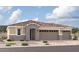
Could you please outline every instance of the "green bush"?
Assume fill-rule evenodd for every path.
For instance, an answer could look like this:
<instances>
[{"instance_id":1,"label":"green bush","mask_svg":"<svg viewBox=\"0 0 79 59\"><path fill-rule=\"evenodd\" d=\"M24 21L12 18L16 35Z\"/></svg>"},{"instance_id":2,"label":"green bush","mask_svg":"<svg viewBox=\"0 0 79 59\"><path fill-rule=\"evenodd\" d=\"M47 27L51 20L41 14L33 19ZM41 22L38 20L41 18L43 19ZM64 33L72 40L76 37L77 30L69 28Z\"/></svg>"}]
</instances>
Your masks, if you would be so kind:
<instances>
[{"instance_id":1,"label":"green bush","mask_svg":"<svg viewBox=\"0 0 79 59\"><path fill-rule=\"evenodd\" d=\"M28 46L28 43L22 43L22 46Z\"/></svg>"},{"instance_id":2,"label":"green bush","mask_svg":"<svg viewBox=\"0 0 79 59\"><path fill-rule=\"evenodd\" d=\"M17 44L15 42L10 42L9 44L13 45Z\"/></svg>"},{"instance_id":3,"label":"green bush","mask_svg":"<svg viewBox=\"0 0 79 59\"><path fill-rule=\"evenodd\" d=\"M9 39L6 41L15 41L10 39Z\"/></svg>"},{"instance_id":4,"label":"green bush","mask_svg":"<svg viewBox=\"0 0 79 59\"><path fill-rule=\"evenodd\" d=\"M74 40L78 40L77 36L76 36L72 39Z\"/></svg>"},{"instance_id":5,"label":"green bush","mask_svg":"<svg viewBox=\"0 0 79 59\"><path fill-rule=\"evenodd\" d=\"M48 43L48 41L44 40L43 43Z\"/></svg>"},{"instance_id":6,"label":"green bush","mask_svg":"<svg viewBox=\"0 0 79 59\"><path fill-rule=\"evenodd\" d=\"M26 41L24 40L19 40L22 41Z\"/></svg>"},{"instance_id":7,"label":"green bush","mask_svg":"<svg viewBox=\"0 0 79 59\"><path fill-rule=\"evenodd\" d=\"M11 44L7 43L6 46L11 46Z\"/></svg>"},{"instance_id":8,"label":"green bush","mask_svg":"<svg viewBox=\"0 0 79 59\"><path fill-rule=\"evenodd\" d=\"M49 45L47 42L45 45Z\"/></svg>"},{"instance_id":9,"label":"green bush","mask_svg":"<svg viewBox=\"0 0 79 59\"><path fill-rule=\"evenodd\" d=\"M1 38L3 39L7 39L7 37L2 36Z\"/></svg>"}]
</instances>

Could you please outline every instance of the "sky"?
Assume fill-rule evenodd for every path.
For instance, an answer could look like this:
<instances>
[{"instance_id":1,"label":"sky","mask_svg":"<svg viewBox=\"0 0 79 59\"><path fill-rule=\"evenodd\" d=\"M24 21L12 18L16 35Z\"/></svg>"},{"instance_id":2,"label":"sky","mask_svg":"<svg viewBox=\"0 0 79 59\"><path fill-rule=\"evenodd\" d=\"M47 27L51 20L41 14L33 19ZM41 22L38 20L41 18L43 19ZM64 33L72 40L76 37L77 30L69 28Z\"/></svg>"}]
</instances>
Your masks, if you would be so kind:
<instances>
[{"instance_id":1,"label":"sky","mask_svg":"<svg viewBox=\"0 0 79 59\"><path fill-rule=\"evenodd\" d=\"M45 22L61 24L67 25L75 27L79 27L79 6L0 6L0 25L6 25L15 23L22 22L30 20L38 21Z\"/></svg>"}]
</instances>

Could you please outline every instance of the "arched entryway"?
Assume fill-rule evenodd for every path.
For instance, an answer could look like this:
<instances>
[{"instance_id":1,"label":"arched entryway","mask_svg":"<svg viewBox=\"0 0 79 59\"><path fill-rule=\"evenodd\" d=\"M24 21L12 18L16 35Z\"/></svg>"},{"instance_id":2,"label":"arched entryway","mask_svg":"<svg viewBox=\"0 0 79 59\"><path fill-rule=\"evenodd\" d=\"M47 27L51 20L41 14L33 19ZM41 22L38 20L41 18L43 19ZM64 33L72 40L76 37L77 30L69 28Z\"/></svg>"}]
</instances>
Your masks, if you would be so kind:
<instances>
[{"instance_id":1,"label":"arched entryway","mask_svg":"<svg viewBox=\"0 0 79 59\"><path fill-rule=\"evenodd\" d=\"M39 30L38 32L39 25L38 24L30 23L32 24L28 24L26 27L26 40L39 40Z\"/></svg>"}]
</instances>

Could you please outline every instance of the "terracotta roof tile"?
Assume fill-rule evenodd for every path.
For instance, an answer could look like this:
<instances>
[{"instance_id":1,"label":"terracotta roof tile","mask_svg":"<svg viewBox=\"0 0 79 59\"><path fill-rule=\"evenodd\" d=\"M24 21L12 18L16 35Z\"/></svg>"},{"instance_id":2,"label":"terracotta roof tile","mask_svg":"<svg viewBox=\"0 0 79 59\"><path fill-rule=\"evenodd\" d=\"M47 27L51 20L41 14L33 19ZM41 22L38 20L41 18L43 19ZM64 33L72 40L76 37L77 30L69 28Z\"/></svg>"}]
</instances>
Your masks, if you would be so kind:
<instances>
[{"instance_id":1,"label":"terracotta roof tile","mask_svg":"<svg viewBox=\"0 0 79 59\"><path fill-rule=\"evenodd\" d=\"M51 26L56 27L70 27L68 26L59 24L51 23L38 22L38 21L29 20L29 21L22 22L9 25L10 26L24 26L30 23L35 23L40 25L41 26L45 26L43 27L49 26L53 27Z\"/></svg>"}]
</instances>

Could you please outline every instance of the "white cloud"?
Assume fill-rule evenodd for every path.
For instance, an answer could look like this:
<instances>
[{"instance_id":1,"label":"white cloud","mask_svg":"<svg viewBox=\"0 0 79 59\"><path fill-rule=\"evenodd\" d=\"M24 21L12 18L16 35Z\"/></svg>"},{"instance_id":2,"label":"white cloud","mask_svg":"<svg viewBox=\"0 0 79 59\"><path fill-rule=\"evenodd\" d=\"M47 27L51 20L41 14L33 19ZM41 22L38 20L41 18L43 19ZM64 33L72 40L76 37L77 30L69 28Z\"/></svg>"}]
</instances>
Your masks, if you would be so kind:
<instances>
[{"instance_id":1,"label":"white cloud","mask_svg":"<svg viewBox=\"0 0 79 59\"><path fill-rule=\"evenodd\" d=\"M16 24L17 23L27 21L30 19L23 19L21 20L17 20Z\"/></svg>"},{"instance_id":2,"label":"white cloud","mask_svg":"<svg viewBox=\"0 0 79 59\"><path fill-rule=\"evenodd\" d=\"M0 6L0 10L2 10L7 11L12 9L12 6Z\"/></svg>"},{"instance_id":3,"label":"white cloud","mask_svg":"<svg viewBox=\"0 0 79 59\"><path fill-rule=\"evenodd\" d=\"M56 8L51 12L53 13L48 13L46 16L47 19L58 18L66 17L70 17L71 16L70 13L78 9L78 7L65 6L60 6Z\"/></svg>"},{"instance_id":4,"label":"white cloud","mask_svg":"<svg viewBox=\"0 0 79 59\"><path fill-rule=\"evenodd\" d=\"M21 13L22 15L22 10L18 9L14 11L13 11L10 17L9 18L8 24L16 23L21 22L27 21L30 20L38 21L38 18L28 19L20 19Z\"/></svg>"},{"instance_id":5,"label":"white cloud","mask_svg":"<svg viewBox=\"0 0 79 59\"><path fill-rule=\"evenodd\" d=\"M38 21L39 19L39 18L35 18L31 20Z\"/></svg>"},{"instance_id":6,"label":"white cloud","mask_svg":"<svg viewBox=\"0 0 79 59\"><path fill-rule=\"evenodd\" d=\"M22 22L30 20L38 21L40 19L38 18L35 18L31 19L27 19L17 20L17 24L19 22Z\"/></svg>"},{"instance_id":7,"label":"white cloud","mask_svg":"<svg viewBox=\"0 0 79 59\"><path fill-rule=\"evenodd\" d=\"M18 9L14 11L13 11L10 17L9 16L9 21L13 23L15 23L19 18L22 13L22 10Z\"/></svg>"},{"instance_id":8,"label":"white cloud","mask_svg":"<svg viewBox=\"0 0 79 59\"><path fill-rule=\"evenodd\" d=\"M52 12L47 14L46 16L46 20L47 18L48 22L52 22L61 24L72 25L73 22L74 24L73 25L77 24L75 23L79 21L79 14L74 14L76 11L76 13L79 12L79 7L73 6L75 7L71 6L60 6L52 10Z\"/></svg>"}]
</instances>

